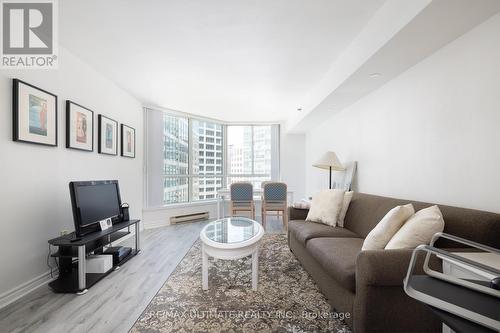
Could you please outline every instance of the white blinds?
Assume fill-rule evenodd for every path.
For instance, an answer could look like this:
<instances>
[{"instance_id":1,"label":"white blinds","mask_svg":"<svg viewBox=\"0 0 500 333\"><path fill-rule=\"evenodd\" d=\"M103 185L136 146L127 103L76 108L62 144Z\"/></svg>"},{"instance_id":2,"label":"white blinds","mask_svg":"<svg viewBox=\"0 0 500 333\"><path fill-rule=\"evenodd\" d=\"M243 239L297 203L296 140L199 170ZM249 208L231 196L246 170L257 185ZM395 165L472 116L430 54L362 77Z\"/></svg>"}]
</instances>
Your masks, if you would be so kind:
<instances>
[{"instance_id":1,"label":"white blinds","mask_svg":"<svg viewBox=\"0 0 500 333\"><path fill-rule=\"evenodd\" d=\"M163 116L164 112L145 108L145 136L146 146L145 153L146 187L146 205L149 207L154 207L163 206L163 139Z\"/></svg>"}]
</instances>

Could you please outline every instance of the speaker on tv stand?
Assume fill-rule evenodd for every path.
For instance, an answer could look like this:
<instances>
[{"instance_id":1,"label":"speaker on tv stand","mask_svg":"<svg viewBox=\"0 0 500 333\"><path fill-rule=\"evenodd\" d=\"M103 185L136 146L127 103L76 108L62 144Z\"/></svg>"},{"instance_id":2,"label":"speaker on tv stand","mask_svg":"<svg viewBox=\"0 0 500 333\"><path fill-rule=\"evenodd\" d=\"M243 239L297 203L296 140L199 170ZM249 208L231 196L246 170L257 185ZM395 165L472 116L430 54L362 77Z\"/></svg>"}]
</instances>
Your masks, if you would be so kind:
<instances>
[{"instance_id":1,"label":"speaker on tv stand","mask_svg":"<svg viewBox=\"0 0 500 333\"><path fill-rule=\"evenodd\" d=\"M121 222L125 222L130 220L129 211L129 207L130 207L128 203L124 203L120 206L121 214Z\"/></svg>"}]
</instances>

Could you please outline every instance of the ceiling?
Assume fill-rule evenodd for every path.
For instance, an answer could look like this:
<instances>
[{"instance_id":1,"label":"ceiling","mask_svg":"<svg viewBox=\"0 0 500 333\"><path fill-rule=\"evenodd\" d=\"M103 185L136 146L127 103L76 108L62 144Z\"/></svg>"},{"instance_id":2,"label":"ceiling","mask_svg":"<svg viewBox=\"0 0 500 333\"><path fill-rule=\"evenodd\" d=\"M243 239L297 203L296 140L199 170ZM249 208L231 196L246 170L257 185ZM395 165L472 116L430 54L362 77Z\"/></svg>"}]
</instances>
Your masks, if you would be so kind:
<instances>
[{"instance_id":1,"label":"ceiling","mask_svg":"<svg viewBox=\"0 0 500 333\"><path fill-rule=\"evenodd\" d=\"M320 82L335 61L351 43L386 0L189 0L168 1L152 0L135 1L127 0L60 0L60 44L112 80L146 105L172 109L228 121L275 121L286 120L296 113L307 93Z\"/></svg>"},{"instance_id":2,"label":"ceiling","mask_svg":"<svg viewBox=\"0 0 500 333\"><path fill-rule=\"evenodd\" d=\"M317 87L311 90L311 94L301 102L303 111L287 118L286 128L287 132L307 132L326 119L349 106L399 75L408 69L472 29L500 11L500 0L411 0L411 2L399 1L388 1L372 18L355 40L336 61Z\"/></svg>"}]
</instances>

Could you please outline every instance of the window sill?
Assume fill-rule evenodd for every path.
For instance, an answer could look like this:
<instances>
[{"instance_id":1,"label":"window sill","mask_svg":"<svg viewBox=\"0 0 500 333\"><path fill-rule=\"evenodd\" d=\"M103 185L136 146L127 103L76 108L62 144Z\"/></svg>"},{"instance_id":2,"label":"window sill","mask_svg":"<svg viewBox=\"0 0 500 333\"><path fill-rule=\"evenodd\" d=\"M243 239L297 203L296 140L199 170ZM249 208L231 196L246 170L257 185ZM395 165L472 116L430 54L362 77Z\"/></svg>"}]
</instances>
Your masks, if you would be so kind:
<instances>
[{"instance_id":1,"label":"window sill","mask_svg":"<svg viewBox=\"0 0 500 333\"><path fill-rule=\"evenodd\" d=\"M183 208L200 206L215 205L217 202L217 200L206 200L204 201L198 201L187 203L168 204L168 205L152 207L144 208L143 209L144 212L148 212L159 211L176 209Z\"/></svg>"}]
</instances>

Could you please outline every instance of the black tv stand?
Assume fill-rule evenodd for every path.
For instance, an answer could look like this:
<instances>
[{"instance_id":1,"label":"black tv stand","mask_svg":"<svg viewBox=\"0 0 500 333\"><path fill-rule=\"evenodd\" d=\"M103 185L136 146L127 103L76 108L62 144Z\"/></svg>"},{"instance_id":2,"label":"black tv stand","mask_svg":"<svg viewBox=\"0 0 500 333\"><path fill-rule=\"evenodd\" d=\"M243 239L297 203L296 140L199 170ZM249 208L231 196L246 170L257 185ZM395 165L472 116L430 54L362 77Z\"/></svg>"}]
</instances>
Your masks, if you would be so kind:
<instances>
[{"instance_id":1,"label":"black tv stand","mask_svg":"<svg viewBox=\"0 0 500 333\"><path fill-rule=\"evenodd\" d=\"M70 293L85 294L89 288L140 252L140 240L139 225L140 219L114 223L109 229L90 233L79 238L74 234L66 235L49 240L49 244L58 247L58 251L51 256L59 258L59 275L57 279L48 284L55 293ZM130 229L131 225L135 227L135 247L128 256L124 258L109 271L105 273L86 273L86 257L90 252L98 253L102 252L103 247L131 233ZM73 258L77 258L76 263Z\"/></svg>"}]
</instances>

